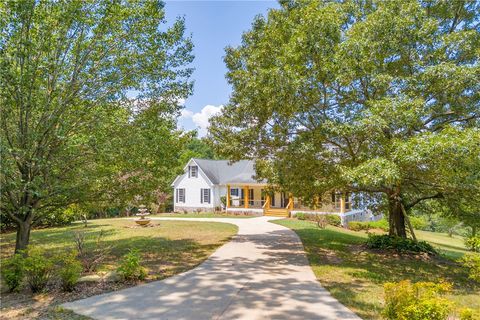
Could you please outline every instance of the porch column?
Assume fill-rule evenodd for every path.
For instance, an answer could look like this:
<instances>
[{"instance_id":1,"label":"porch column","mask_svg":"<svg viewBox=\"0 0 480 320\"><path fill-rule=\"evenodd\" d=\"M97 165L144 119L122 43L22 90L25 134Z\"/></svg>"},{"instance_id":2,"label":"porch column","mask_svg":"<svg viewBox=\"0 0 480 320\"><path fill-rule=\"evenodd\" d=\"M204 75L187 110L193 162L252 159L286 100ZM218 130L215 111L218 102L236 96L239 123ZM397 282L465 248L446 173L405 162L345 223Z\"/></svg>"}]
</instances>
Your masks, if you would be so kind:
<instances>
[{"instance_id":1,"label":"porch column","mask_svg":"<svg viewBox=\"0 0 480 320\"><path fill-rule=\"evenodd\" d=\"M244 208L248 208L249 206L249 202L248 204L249 198L249 191L248 193L249 189L248 186L244 186Z\"/></svg>"},{"instance_id":2,"label":"porch column","mask_svg":"<svg viewBox=\"0 0 480 320\"><path fill-rule=\"evenodd\" d=\"M268 194L266 194L266 200L265 200L266 202L265 209L270 209L270 200L271 202L270 197L270 195Z\"/></svg>"},{"instance_id":3,"label":"porch column","mask_svg":"<svg viewBox=\"0 0 480 320\"><path fill-rule=\"evenodd\" d=\"M226 203L226 208L229 208L230 206L230 185L227 185Z\"/></svg>"},{"instance_id":4,"label":"porch column","mask_svg":"<svg viewBox=\"0 0 480 320\"><path fill-rule=\"evenodd\" d=\"M289 193L289 201L290 205L288 209L291 210L294 208L294 198L292 193Z\"/></svg>"},{"instance_id":5,"label":"porch column","mask_svg":"<svg viewBox=\"0 0 480 320\"><path fill-rule=\"evenodd\" d=\"M341 193L340 206L340 213L345 213L345 193L343 192Z\"/></svg>"}]
</instances>

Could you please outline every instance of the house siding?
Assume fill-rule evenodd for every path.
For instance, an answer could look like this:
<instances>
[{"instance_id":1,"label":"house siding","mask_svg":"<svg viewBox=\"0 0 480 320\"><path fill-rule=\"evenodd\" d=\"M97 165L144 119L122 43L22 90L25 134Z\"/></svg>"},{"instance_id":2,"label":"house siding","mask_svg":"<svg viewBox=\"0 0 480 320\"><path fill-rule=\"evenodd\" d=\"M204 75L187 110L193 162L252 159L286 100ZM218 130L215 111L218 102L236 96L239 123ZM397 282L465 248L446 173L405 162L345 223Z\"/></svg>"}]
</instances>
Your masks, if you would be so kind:
<instances>
[{"instance_id":1,"label":"house siding","mask_svg":"<svg viewBox=\"0 0 480 320\"><path fill-rule=\"evenodd\" d=\"M202 172L199 172L198 177L188 177L188 174L185 175L175 183L174 187L175 191L176 189L185 188L185 203L176 202L176 196L174 199L174 211L212 211L215 206L215 186L210 184L210 183L206 177ZM201 189L210 189L211 193L210 197L211 199L210 203L202 203L201 198Z\"/></svg>"},{"instance_id":2,"label":"house siding","mask_svg":"<svg viewBox=\"0 0 480 320\"><path fill-rule=\"evenodd\" d=\"M176 197L174 197L174 212L180 212L184 211L189 212L195 212L197 211L210 212L222 206L221 200L221 196L226 195L226 187L212 184L211 182L202 170L200 166L198 166L198 177L189 177L188 172L188 166L197 165L192 159L185 168L185 174L174 181L173 186L175 196L176 189L185 188L185 202L183 203L176 202ZM203 203L201 200L201 189L210 189L211 192L210 197L210 203Z\"/></svg>"},{"instance_id":3,"label":"house siding","mask_svg":"<svg viewBox=\"0 0 480 320\"><path fill-rule=\"evenodd\" d=\"M232 188L240 189L238 196L231 196L231 206L228 210L242 210L246 212L262 213L261 190L267 187L264 182L253 182L254 166L245 164L245 162L241 162L236 166L227 165L225 161L215 160L196 159L192 158L184 168L184 173L176 178L172 184L174 191L174 211L180 212L185 211L189 212L202 211L207 212L222 208L221 197L227 195L227 184ZM337 201L331 199L332 193L327 193L321 197L320 203L312 208L303 204L298 198L294 198L293 208L292 213L303 212L338 213L342 212L347 213L354 208L343 207L342 210L336 206ZM284 208L288 202L288 193L284 193L286 198L284 203L282 203L282 193L275 191L274 197L270 197L270 207L275 208ZM248 200L254 200L254 204L250 202L246 209L241 198L242 191L247 187L253 190L253 197ZM201 189L210 189L210 203L204 203L201 199ZM177 202L176 189L185 189L185 202L181 203ZM193 165L198 167L197 177L189 177L189 166ZM359 213L345 219L363 219L364 217ZM251 181L244 177L252 175Z\"/></svg>"}]
</instances>

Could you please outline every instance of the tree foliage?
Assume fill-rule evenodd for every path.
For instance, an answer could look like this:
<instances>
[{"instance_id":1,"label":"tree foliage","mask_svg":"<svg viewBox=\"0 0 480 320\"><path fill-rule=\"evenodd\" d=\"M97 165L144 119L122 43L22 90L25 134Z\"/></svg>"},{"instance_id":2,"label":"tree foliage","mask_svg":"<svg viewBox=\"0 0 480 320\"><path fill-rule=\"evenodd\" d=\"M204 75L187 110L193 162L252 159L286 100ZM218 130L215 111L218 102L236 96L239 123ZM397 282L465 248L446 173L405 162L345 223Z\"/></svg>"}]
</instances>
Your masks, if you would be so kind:
<instances>
[{"instance_id":1,"label":"tree foliage","mask_svg":"<svg viewBox=\"0 0 480 320\"><path fill-rule=\"evenodd\" d=\"M44 214L71 203L104 200L116 201L118 193L125 195L140 194L144 196L153 189L164 186L169 173L177 164L177 146L182 144L182 137L175 129L175 118L180 108L178 101L191 93L192 85L188 79L192 71L187 65L193 60L191 40L184 36L184 20L178 19L169 27L165 26L164 5L160 0L129 1L86 0L56 1L19 0L0 2L0 45L1 165L1 208L17 225L17 250L25 248L28 243L31 226L41 221Z\"/></svg>"},{"instance_id":2,"label":"tree foliage","mask_svg":"<svg viewBox=\"0 0 480 320\"><path fill-rule=\"evenodd\" d=\"M183 149L183 154L182 152L180 160L182 171L184 166L191 158L212 159L218 159L217 155L209 143L203 138L199 138L195 136L196 132L194 131L190 133L190 138Z\"/></svg>"},{"instance_id":3,"label":"tree foliage","mask_svg":"<svg viewBox=\"0 0 480 320\"><path fill-rule=\"evenodd\" d=\"M373 1L293 1L282 1L282 8L269 11L268 18L256 17L251 30L244 34L242 44L235 48L227 48L225 60L228 70L227 77L233 88L232 98L221 115L213 118L210 135L220 153L237 160L246 157L257 160L257 170L260 176L307 200L333 189L365 193L375 197L381 196L389 211L390 234L406 237L406 213L423 200L449 197L455 201L455 196L467 192L478 192L480 95L480 30L479 17L480 3L475 1L430 1L411 0Z\"/></svg>"}]
</instances>

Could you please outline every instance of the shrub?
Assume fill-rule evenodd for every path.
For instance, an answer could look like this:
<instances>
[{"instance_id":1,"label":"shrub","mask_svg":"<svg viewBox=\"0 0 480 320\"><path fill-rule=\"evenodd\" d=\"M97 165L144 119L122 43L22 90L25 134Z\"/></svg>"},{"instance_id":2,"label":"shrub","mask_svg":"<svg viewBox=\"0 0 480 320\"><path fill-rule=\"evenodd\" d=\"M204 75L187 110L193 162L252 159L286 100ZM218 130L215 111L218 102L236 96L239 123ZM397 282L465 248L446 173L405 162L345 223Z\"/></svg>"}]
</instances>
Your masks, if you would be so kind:
<instances>
[{"instance_id":1,"label":"shrub","mask_svg":"<svg viewBox=\"0 0 480 320\"><path fill-rule=\"evenodd\" d=\"M359 231L366 230L367 231L371 229L381 229L384 231L388 231L389 228L388 221L387 221L383 219L382 220L376 221L363 221L365 222L357 221L352 221L348 223L348 228L351 230L355 231Z\"/></svg>"},{"instance_id":2,"label":"shrub","mask_svg":"<svg viewBox=\"0 0 480 320\"><path fill-rule=\"evenodd\" d=\"M222 204L222 207L225 208L226 208L227 197L226 196L222 196L221 195L220 200Z\"/></svg>"},{"instance_id":3,"label":"shrub","mask_svg":"<svg viewBox=\"0 0 480 320\"><path fill-rule=\"evenodd\" d=\"M427 228L428 222L424 217L416 216L410 216L409 218L412 226L414 229L423 230ZM387 225L388 227L388 223L387 221Z\"/></svg>"},{"instance_id":4,"label":"shrub","mask_svg":"<svg viewBox=\"0 0 480 320\"><path fill-rule=\"evenodd\" d=\"M465 244L467 248L471 251L478 252L480 252L480 236L472 236L465 239Z\"/></svg>"},{"instance_id":5,"label":"shrub","mask_svg":"<svg viewBox=\"0 0 480 320\"><path fill-rule=\"evenodd\" d=\"M24 273L24 256L21 254L16 254L11 257L6 259L2 259L1 267L0 269L2 277L4 281L10 292L17 291L20 287L23 279Z\"/></svg>"},{"instance_id":6,"label":"shrub","mask_svg":"<svg viewBox=\"0 0 480 320\"><path fill-rule=\"evenodd\" d=\"M316 222L318 227L322 229L324 229L326 226L328 222L326 216L322 214L316 214L312 217L309 218L311 218Z\"/></svg>"},{"instance_id":7,"label":"shrub","mask_svg":"<svg viewBox=\"0 0 480 320\"><path fill-rule=\"evenodd\" d=\"M370 224L367 222L351 221L349 222L348 223L348 228L351 230L356 231L369 230L370 228Z\"/></svg>"},{"instance_id":8,"label":"shrub","mask_svg":"<svg viewBox=\"0 0 480 320\"><path fill-rule=\"evenodd\" d=\"M453 307L452 303L441 296L451 290L451 284L447 283L418 282L413 284L410 281L406 280L395 283L384 283L385 297L385 307L383 311L383 315L386 319L397 320L422 320L426 319L433 320L442 320L447 318Z\"/></svg>"},{"instance_id":9,"label":"shrub","mask_svg":"<svg viewBox=\"0 0 480 320\"><path fill-rule=\"evenodd\" d=\"M469 268L469 278L475 281L480 283L480 255L478 254L471 253L469 254L465 254L460 261L468 270Z\"/></svg>"},{"instance_id":10,"label":"shrub","mask_svg":"<svg viewBox=\"0 0 480 320\"><path fill-rule=\"evenodd\" d=\"M296 213L295 217L299 220L306 220L313 221L319 223L319 221L323 224L329 224L335 226L341 226L341 220L340 216L333 214L324 214L310 213L298 212L300 213Z\"/></svg>"},{"instance_id":11,"label":"shrub","mask_svg":"<svg viewBox=\"0 0 480 320\"><path fill-rule=\"evenodd\" d=\"M411 239L406 239L399 237L395 236L383 235L377 235L369 234L366 244L368 248L373 249L389 250L393 250L399 252L408 252L421 253L436 254L436 250L428 243L424 241L415 241Z\"/></svg>"},{"instance_id":12,"label":"shrub","mask_svg":"<svg viewBox=\"0 0 480 320\"><path fill-rule=\"evenodd\" d=\"M141 266L141 257L137 249L132 249L125 255L124 255L121 263L117 270L120 275L126 280L144 280L147 274L145 268Z\"/></svg>"},{"instance_id":13,"label":"shrub","mask_svg":"<svg viewBox=\"0 0 480 320\"><path fill-rule=\"evenodd\" d=\"M376 229L380 229L386 232L389 230L389 224L387 220L383 219L377 221L373 221L369 222L370 229L371 228Z\"/></svg>"},{"instance_id":14,"label":"shrub","mask_svg":"<svg viewBox=\"0 0 480 320\"><path fill-rule=\"evenodd\" d=\"M61 282L62 289L65 291L72 291L77 283L83 269L81 262L76 258L77 254L74 252L70 252L72 253L67 253L59 257L59 263L60 267L58 271L58 274L60 278Z\"/></svg>"},{"instance_id":15,"label":"shrub","mask_svg":"<svg viewBox=\"0 0 480 320\"><path fill-rule=\"evenodd\" d=\"M26 279L26 281L30 288L34 293L42 291L47 285L53 273L54 265L52 260L46 256L44 250L40 248L36 247L30 247L27 251L27 256L24 261L24 268Z\"/></svg>"},{"instance_id":16,"label":"shrub","mask_svg":"<svg viewBox=\"0 0 480 320\"><path fill-rule=\"evenodd\" d=\"M303 213L299 212L301 213L296 213L295 217L299 220L305 220L305 213Z\"/></svg>"},{"instance_id":17,"label":"shrub","mask_svg":"<svg viewBox=\"0 0 480 320\"><path fill-rule=\"evenodd\" d=\"M85 232L76 232L74 235L74 240L77 252L78 252L77 256L81 263L83 267L83 271L88 273L96 271L98 265L102 263L107 256L110 251L110 247L104 245L103 241L104 233L103 229L98 235L93 246L87 246L86 242L86 236Z\"/></svg>"},{"instance_id":18,"label":"shrub","mask_svg":"<svg viewBox=\"0 0 480 320\"><path fill-rule=\"evenodd\" d=\"M327 214L325 216L327 220L328 224L339 227L341 226L341 217L337 215L333 214Z\"/></svg>"},{"instance_id":19,"label":"shrub","mask_svg":"<svg viewBox=\"0 0 480 320\"><path fill-rule=\"evenodd\" d=\"M459 313L460 319L461 320L475 320L473 310L469 308L462 308Z\"/></svg>"}]
</instances>

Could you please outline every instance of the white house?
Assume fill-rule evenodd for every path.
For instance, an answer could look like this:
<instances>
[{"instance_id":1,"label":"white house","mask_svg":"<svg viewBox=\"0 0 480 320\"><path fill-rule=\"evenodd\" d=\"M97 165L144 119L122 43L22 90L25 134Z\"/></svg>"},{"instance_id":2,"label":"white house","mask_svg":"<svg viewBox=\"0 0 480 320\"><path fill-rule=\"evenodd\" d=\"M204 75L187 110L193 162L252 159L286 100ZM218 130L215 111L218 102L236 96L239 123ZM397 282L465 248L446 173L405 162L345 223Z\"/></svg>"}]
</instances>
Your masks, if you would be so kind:
<instances>
[{"instance_id":1,"label":"white house","mask_svg":"<svg viewBox=\"0 0 480 320\"><path fill-rule=\"evenodd\" d=\"M273 191L270 185L265 181L258 181L255 177L254 161L243 160L232 163L227 160L209 160L192 158L184 168L184 173L176 178L172 184L174 191L174 212L217 211L224 209L228 212L240 212L246 214L261 215L290 216L300 212L325 213L335 213L342 217L342 222L357 220L357 221L372 220L372 214L363 210L352 210L350 193L334 192L322 196L322 201L312 208L303 204L301 200L288 193L279 191Z\"/></svg>"}]
</instances>

